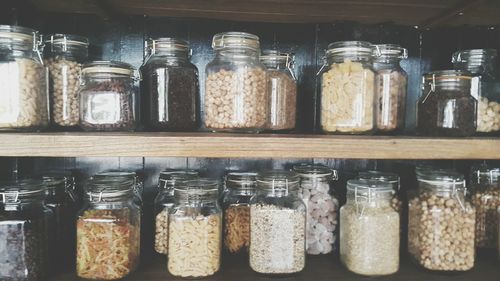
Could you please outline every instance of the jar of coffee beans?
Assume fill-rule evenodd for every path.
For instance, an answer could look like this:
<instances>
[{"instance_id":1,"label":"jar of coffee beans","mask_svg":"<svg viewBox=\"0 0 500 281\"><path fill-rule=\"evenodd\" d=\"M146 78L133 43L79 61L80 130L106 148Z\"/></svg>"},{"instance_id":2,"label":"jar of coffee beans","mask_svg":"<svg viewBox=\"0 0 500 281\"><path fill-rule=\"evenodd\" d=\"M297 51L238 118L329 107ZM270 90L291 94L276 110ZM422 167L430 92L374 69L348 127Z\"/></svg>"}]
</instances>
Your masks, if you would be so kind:
<instances>
[{"instance_id":1,"label":"jar of coffee beans","mask_svg":"<svg viewBox=\"0 0 500 281\"><path fill-rule=\"evenodd\" d=\"M206 128L213 131L250 132L258 132L266 128L269 109L269 100L266 76L266 67L259 61L260 49L259 38L252 34L240 32L217 33L213 38L212 46L217 56L206 66L206 78L204 104L204 123Z\"/></svg>"},{"instance_id":2,"label":"jar of coffee beans","mask_svg":"<svg viewBox=\"0 0 500 281\"><path fill-rule=\"evenodd\" d=\"M49 84L51 115L51 121L55 127L66 130L72 128L77 128L80 120L78 89L79 89L82 64L87 61L89 43L87 38L73 35L61 34L49 35L45 43L44 61L49 70Z\"/></svg>"},{"instance_id":3,"label":"jar of coffee beans","mask_svg":"<svg viewBox=\"0 0 500 281\"><path fill-rule=\"evenodd\" d=\"M131 131L135 129L136 125L136 117L135 102L137 94L137 88L135 84L134 68L130 65L122 62L104 61L94 61L84 65L82 70L83 80L79 90L80 100L80 126L87 131Z\"/></svg>"}]
</instances>

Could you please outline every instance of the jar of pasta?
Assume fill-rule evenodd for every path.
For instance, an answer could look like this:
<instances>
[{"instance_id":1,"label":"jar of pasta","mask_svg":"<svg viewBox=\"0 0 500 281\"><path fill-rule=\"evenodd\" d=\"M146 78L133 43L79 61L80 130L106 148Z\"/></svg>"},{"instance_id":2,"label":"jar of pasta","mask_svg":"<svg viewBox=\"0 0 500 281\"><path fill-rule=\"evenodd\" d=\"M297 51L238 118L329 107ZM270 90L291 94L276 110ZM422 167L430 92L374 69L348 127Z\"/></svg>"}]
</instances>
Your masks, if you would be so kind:
<instances>
[{"instance_id":1,"label":"jar of pasta","mask_svg":"<svg viewBox=\"0 0 500 281\"><path fill-rule=\"evenodd\" d=\"M134 192L134 181L130 179L105 177L103 178L92 178L87 182L84 207L77 215L76 272L79 277L87 279L104 280L115 280L123 278L135 271L139 263L140 249L140 243L141 209Z\"/></svg>"},{"instance_id":2,"label":"jar of pasta","mask_svg":"<svg viewBox=\"0 0 500 281\"><path fill-rule=\"evenodd\" d=\"M173 276L188 278L197 278L210 276L216 273L220 269L221 255L222 231L222 212L218 202L218 182L214 180L203 178L184 181L174 187L175 206L170 210L169 220L168 249L168 260L167 264L168 270Z\"/></svg>"},{"instance_id":3,"label":"jar of pasta","mask_svg":"<svg viewBox=\"0 0 500 281\"><path fill-rule=\"evenodd\" d=\"M321 128L325 133L364 134L371 133L375 128L374 112L375 104L375 73L373 69L373 47L369 42L355 41L343 41L330 44L326 53L326 61L321 72Z\"/></svg>"}]
</instances>

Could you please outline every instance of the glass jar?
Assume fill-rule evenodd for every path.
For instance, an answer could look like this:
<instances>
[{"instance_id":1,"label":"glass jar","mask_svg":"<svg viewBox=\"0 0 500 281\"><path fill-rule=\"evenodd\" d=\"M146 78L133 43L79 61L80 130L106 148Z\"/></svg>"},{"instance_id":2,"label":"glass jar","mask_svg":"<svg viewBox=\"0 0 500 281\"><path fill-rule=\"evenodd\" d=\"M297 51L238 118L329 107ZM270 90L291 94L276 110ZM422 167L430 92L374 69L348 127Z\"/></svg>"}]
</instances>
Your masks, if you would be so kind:
<instances>
[{"instance_id":1,"label":"glass jar","mask_svg":"<svg viewBox=\"0 0 500 281\"><path fill-rule=\"evenodd\" d=\"M497 51L494 49L473 49L471 50L464 50L458 51L453 54L452 60L455 69L469 71L475 76L472 81L471 92L478 102L477 121L477 132L483 134L498 134L500 131L500 96L499 91L500 87L496 71L496 65Z\"/></svg>"},{"instance_id":2,"label":"glass jar","mask_svg":"<svg viewBox=\"0 0 500 281\"><path fill-rule=\"evenodd\" d=\"M423 95L419 100L417 106L417 132L422 135L437 136L449 136L453 137L466 136L472 136L476 131L476 117L477 101L471 94L471 81L472 77L470 73L456 70L446 70L442 71L435 71L428 73L423 76Z\"/></svg>"},{"instance_id":3,"label":"glass jar","mask_svg":"<svg viewBox=\"0 0 500 281\"><path fill-rule=\"evenodd\" d=\"M374 55L375 59L374 64L374 68L376 72L375 83L376 98L375 111L377 130L383 133L388 133L398 131L403 129L405 124L405 115L406 99L408 79L407 73L401 68L400 63L402 59L407 59L408 55L407 50L398 45L388 44L375 45Z\"/></svg>"},{"instance_id":4,"label":"glass jar","mask_svg":"<svg viewBox=\"0 0 500 281\"><path fill-rule=\"evenodd\" d=\"M385 182L370 180L348 180L347 185L347 202L340 210L340 257L343 264L354 273L366 276L378 276L389 275L397 272L399 268L400 228L400 217L398 213L391 205L394 192L392 185Z\"/></svg>"},{"instance_id":5,"label":"glass jar","mask_svg":"<svg viewBox=\"0 0 500 281\"><path fill-rule=\"evenodd\" d=\"M48 248L48 220L46 215L49 211L44 204L44 187L42 181L28 180L13 182L0 183L0 279L7 281L21 280L24 281L35 281L42 280L47 276Z\"/></svg>"},{"instance_id":6,"label":"glass jar","mask_svg":"<svg viewBox=\"0 0 500 281\"><path fill-rule=\"evenodd\" d=\"M321 72L321 126L324 133L336 133L359 134L369 133L373 131L375 127L374 113L375 99L375 73L373 69L373 47L369 42L355 41L343 41L329 44L326 54L326 61Z\"/></svg>"},{"instance_id":7,"label":"glass jar","mask_svg":"<svg viewBox=\"0 0 500 281\"><path fill-rule=\"evenodd\" d=\"M133 171L111 170L108 171L100 172L94 175L93 178L98 180L113 179L117 181L133 181L133 189L136 200L139 204L142 204L144 185L142 181L137 173ZM124 185L120 188L128 189L128 185Z\"/></svg>"},{"instance_id":8,"label":"glass jar","mask_svg":"<svg viewBox=\"0 0 500 281\"><path fill-rule=\"evenodd\" d=\"M224 249L231 254L248 253L248 249L250 241L250 200L253 195L255 195L256 183L256 178L257 174L252 172L229 172L226 177L226 186L228 190L223 199L224 221Z\"/></svg>"},{"instance_id":9,"label":"glass jar","mask_svg":"<svg viewBox=\"0 0 500 281\"><path fill-rule=\"evenodd\" d=\"M269 97L267 89L266 68L259 60L260 50L259 38L252 34L240 32L227 32L217 34L213 37L212 46L217 56L206 66L206 76L204 114L204 122L207 129L215 131L257 132L266 128L269 103Z\"/></svg>"},{"instance_id":10,"label":"glass jar","mask_svg":"<svg viewBox=\"0 0 500 281\"><path fill-rule=\"evenodd\" d=\"M49 113L48 100L47 73L42 61L40 50L42 44L37 31L27 28L16 26L0 25L0 52L2 55L0 59L0 85L2 85L2 91L0 94L0 130L23 130L34 131L46 128L49 123Z\"/></svg>"},{"instance_id":11,"label":"glass jar","mask_svg":"<svg viewBox=\"0 0 500 281\"><path fill-rule=\"evenodd\" d=\"M336 233L338 222L338 213L339 203L337 198L330 190L332 182L338 180L337 170L333 170L323 165L313 164L300 164L293 166L293 170L299 175L300 179L299 197L303 200L307 208L306 231L306 252L311 255L326 254L330 253L335 249Z\"/></svg>"},{"instance_id":12,"label":"glass jar","mask_svg":"<svg viewBox=\"0 0 500 281\"><path fill-rule=\"evenodd\" d=\"M49 35L45 43L44 61L49 71L49 88L51 112L51 120L54 126L64 129L75 128L79 125L80 117L79 105L80 101L78 91L80 84L82 65L88 58L88 52L89 42L87 38L74 35L62 34Z\"/></svg>"},{"instance_id":13,"label":"glass jar","mask_svg":"<svg viewBox=\"0 0 500 281\"><path fill-rule=\"evenodd\" d=\"M267 129L274 131L293 130L296 124L297 85L293 69L294 61L294 56L287 53L281 53L275 50L267 50L261 57L261 62L267 67L267 84L270 104L269 105L269 112Z\"/></svg>"},{"instance_id":14,"label":"glass jar","mask_svg":"<svg viewBox=\"0 0 500 281\"><path fill-rule=\"evenodd\" d=\"M496 211L500 204L500 168L491 168L485 164L479 166L473 167L470 178L471 182L472 196L472 203L476 210L476 222L475 231L476 247L482 249L495 249L498 235L497 217Z\"/></svg>"},{"instance_id":15,"label":"glass jar","mask_svg":"<svg viewBox=\"0 0 500 281\"><path fill-rule=\"evenodd\" d=\"M465 271L473 268L475 259L475 210L467 198L464 177L456 173L439 171L429 171L420 175L418 179L418 192L409 201L408 249L411 256L417 263L426 269L437 271Z\"/></svg>"},{"instance_id":16,"label":"glass jar","mask_svg":"<svg viewBox=\"0 0 500 281\"><path fill-rule=\"evenodd\" d=\"M358 179L365 180L374 180L389 183L392 187L394 192L394 196L391 200L391 206L402 216L402 201L400 197L400 178L398 174L373 170L369 171L363 171L358 173Z\"/></svg>"},{"instance_id":17,"label":"glass jar","mask_svg":"<svg viewBox=\"0 0 500 281\"><path fill-rule=\"evenodd\" d=\"M84 65L82 71L83 80L79 90L80 100L80 124L83 130L90 131L130 131L135 129L136 123L135 102L137 90L135 86L134 69L132 66L126 63L106 61L94 61Z\"/></svg>"},{"instance_id":18,"label":"glass jar","mask_svg":"<svg viewBox=\"0 0 500 281\"><path fill-rule=\"evenodd\" d=\"M154 201L155 215L155 251L160 254L167 255L168 251L168 225L169 211L175 205L174 194L174 188L182 181L198 178L198 172L194 170L175 170L167 170L160 172L158 186L158 193Z\"/></svg>"},{"instance_id":19,"label":"glass jar","mask_svg":"<svg viewBox=\"0 0 500 281\"><path fill-rule=\"evenodd\" d=\"M169 223L168 260L167 264L169 272L175 276L189 278L197 278L210 276L216 273L220 269L222 234L222 212L218 203L218 182L214 180L200 178L200 179L183 181L174 188L175 206L170 210Z\"/></svg>"},{"instance_id":20,"label":"glass jar","mask_svg":"<svg viewBox=\"0 0 500 281\"><path fill-rule=\"evenodd\" d=\"M194 130L198 128L199 94L198 68L189 61L191 53L189 45L186 41L174 38L159 38L157 39L151 39L145 42L145 57L143 66L141 67L142 79L141 83L142 97L142 119L146 127L151 130L168 131L183 131Z\"/></svg>"},{"instance_id":21,"label":"glass jar","mask_svg":"<svg viewBox=\"0 0 500 281\"><path fill-rule=\"evenodd\" d=\"M129 179L105 178L92 178L87 184L87 189L84 206L77 218L77 251L76 255L77 273L80 278L99 280L115 280L123 278L135 271L139 263L140 249L141 208L137 203L134 194L134 181Z\"/></svg>"},{"instance_id":22,"label":"glass jar","mask_svg":"<svg viewBox=\"0 0 500 281\"><path fill-rule=\"evenodd\" d=\"M257 180L257 193L250 201L250 241L249 252L250 266L255 272L272 275L296 273L302 271L305 266L306 205L298 196L299 178L295 172L276 170L259 173Z\"/></svg>"}]
</instances>

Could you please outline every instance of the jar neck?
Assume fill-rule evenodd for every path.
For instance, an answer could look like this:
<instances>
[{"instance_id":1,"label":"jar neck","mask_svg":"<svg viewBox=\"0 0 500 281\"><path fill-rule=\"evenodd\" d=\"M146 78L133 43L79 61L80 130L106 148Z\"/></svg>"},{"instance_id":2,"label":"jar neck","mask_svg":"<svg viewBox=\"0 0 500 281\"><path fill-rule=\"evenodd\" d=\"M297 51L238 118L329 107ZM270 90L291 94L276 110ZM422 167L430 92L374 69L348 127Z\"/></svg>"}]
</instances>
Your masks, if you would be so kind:
<instances>
[{"instance_id":1,"label":"jar neck","mask_svg":"<svg viewBox=\"0 0 500 281\"><path fill-rule=\"evenodd\" d=\"M88 56L88 48L85 46L72 46L54 45L50 45L46 47L46 53L49 57L58 56L83 62L87 60Z\"/></svg>"},{"instance_id":2,"label":"jar neck","mask_svg":"<svg viewBox=\"0 0 500 281\"><path fill-rule=\"evenodd\" d=\"M251 196L255 195L256 191L255 189L243 188L229 188L228 194L230 195L228 196Z\"/></svg>"},{"instance_id":3,"label":"jar neck","mask_svg":"<svg viewBox=\"0 0 500 281\"><path fill-rule=\"evenodd\" d=\"M277 185L273 186L272 184L259 183L259 188L258 188L256 193L259 195L267 197L278 197L297 196L298 194L298 190L299 186L298 183L290 183L287 185Z\"/></svg>"},{"instance_id":4,"label":"jar neck","mask_svg":"<svg viewBox=\"0 0 500 281\"><path fill-rule=\"evenodd\" d=\"M327 56L326 60L329 65L336 63L344 63L349 61L352 62L359 62L365 64L371 64L373 63L373 59L371 55L355 54L351 54L347 55L333 55Z\"/></svg>"},{"instance_id":5,"label":"jar neck","mask_svg":"<svg viewBox=\"0 0 500 281\"><path fill-rule=\"evenodd\" d=\"M217 195L203 195L183 194L179 194L179 192L175 192L175 199L176 205L186 206L193 207L199 207L209 205L214 205L214 206L218 204L218 199Z\"/></svg>"},{"instance_id":6,"label":"jar neck","mask_svg":"<svg viewBox=\"0 0 500 281\"><path fill-rule=\"evenodd\" d=\"M493 61L487 61L480 64L476 64L464 62L455 63L455 68L459 70L463 70L468 71L474 74L483 74L492 75L492 77L495 73L495 65Z\"/></svg>"},{"instance_id":7,"label":"jar neck","mask_svg":"<svg viewBox=\"0 0 500 281\"><path fill-rule=\"evenodd\" d=\"M399 57L381 56L383 57L379 57L374 60L374 64L377 65L389 66L396 67L400 67L400 64L401 60Z\"/></svg>"},{"instance_id":8,"label":"jar neck","mask_svg":"<svg viewBox=\"0 0 500 281\"><path fill-rule=\"evenodd\" d=\"M259 58L259 54L258 50L245 48L223 48L225 49L217 50L216 54L216 58L223 59L233 60L244 59L257 59Z\"/></svg>"},{"instance_id":9,"label":"jar neck","mask_svg":"<svg viewBox=\"0 0 500 281\"><path fill-rule=\"evenodd\" d=\"M391 199L393 198L393 194L389 192L371 192L368 194L357 194L356 192L352 192L348 191L346 199L347 199L346 204L350 204L359 205L365 207L371 207L375 208L390 207L391 205Z\"/></svg>"}]
</instances>

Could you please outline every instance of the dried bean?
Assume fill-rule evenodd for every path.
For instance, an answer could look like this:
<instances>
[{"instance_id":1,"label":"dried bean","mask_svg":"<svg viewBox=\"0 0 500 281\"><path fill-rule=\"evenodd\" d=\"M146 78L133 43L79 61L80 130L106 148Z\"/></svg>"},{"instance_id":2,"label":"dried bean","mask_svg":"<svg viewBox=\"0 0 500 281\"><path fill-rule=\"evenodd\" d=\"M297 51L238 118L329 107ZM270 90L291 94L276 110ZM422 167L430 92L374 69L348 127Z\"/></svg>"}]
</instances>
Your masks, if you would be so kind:
<instances>
[{"instance_id":1,"label":"dried bean","mask_svg":"<svg viewBox=\"0 0 500 281\"><path fill-rule=\"evenodd\" d=\"M494 185L485 187L475 193L472 197L472 203L476 209L476 225L475 229L476 245L479 248L484 248L495 249L498 234L498 230L497 209L500 205L500 186Z\"/></svg>"},{"instance_id":2,"label":"dried bean","mask_svg":"<svg viewBox=\"0 0 500 281\"><path fill-rule=\"evenodd\" d=\"M407 76L401 72L387 69L377 71L376 80L376 90L377 96L376 115L377 129L384 132L390 132L402 128L404 125L405 103L407 80Z\"/></svg>"},{"instance_id":3,"label":"dried bean","mask_svg":"<svg viewBox=\"0 0 500 281\"><path fill-rule=\"evenodd\" d=\"M156 217L155 230L156 228L155 235L155 251L161 254L165 254L165 256L168 252L168 222L169 210L170 209L166 208L164 210L159 213Z\"/></svg>"},{"instance_id":4,"label":"dried bean","mask_svg":"<svg viewBox=\"0 0 500 281\"><path fill-rule=\"evenodd\" d=\"M485 133L492 132L500 131L500 102L491 101L485 97L481 97L478 102L477 131Z\"/></svg>"}]
</instances>

